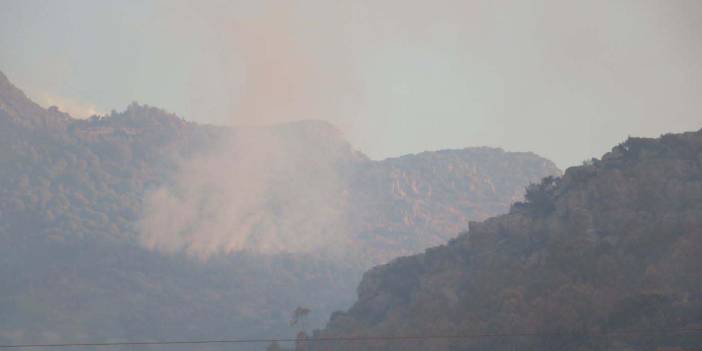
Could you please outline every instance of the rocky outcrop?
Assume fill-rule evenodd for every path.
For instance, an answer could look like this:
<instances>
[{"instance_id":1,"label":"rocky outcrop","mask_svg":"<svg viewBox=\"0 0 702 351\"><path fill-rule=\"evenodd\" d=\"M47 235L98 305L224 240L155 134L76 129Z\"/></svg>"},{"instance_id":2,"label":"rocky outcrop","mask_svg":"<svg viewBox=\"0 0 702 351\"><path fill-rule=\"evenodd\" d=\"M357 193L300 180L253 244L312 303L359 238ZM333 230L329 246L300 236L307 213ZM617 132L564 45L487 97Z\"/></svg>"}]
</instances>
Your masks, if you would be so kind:
<instances>
[{"instance_id":1,"label":"rocky outcrop","mask_svg":"<svg viewBox=\"0 0 702 351\"><path fill-rule=\"evenodd\" d=\"M544 176L561 174L553 163L532 153L507 152L500 149L483 147L421 153L367 163L358 168L350 183L350 202L351 232L369 243L364 245L373 262L383 263L394 257L420 252L426 248L444 243L466 229L469 221L482 220L495 215L507 212L511 204L521 200L524 194L524 184L537 182Z\"/></svg>"}]
</instances>

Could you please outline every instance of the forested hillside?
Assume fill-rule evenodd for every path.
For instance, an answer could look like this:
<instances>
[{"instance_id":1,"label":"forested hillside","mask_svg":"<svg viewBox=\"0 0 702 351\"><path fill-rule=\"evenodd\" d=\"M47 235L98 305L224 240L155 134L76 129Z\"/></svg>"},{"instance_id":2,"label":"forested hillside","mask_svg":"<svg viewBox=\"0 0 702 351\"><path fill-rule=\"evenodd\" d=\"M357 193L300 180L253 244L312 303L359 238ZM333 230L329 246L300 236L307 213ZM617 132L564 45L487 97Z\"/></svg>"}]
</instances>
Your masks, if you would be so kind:
<instances>
[{"instance_id":1,"label":"forested hillside","mask_svg":"<svg viewBox=\"0 0 702 351\"><path fill-rule=\"evenodd\" d=\"M699 349L702 345L701 333L670 332L679 329L702 329L702 158L702 135L701 131L679 134L669 134L657 139L630 138L602 157L568 169L562 177L548 177L528 188L525 201L515 204L507 214L471 224L468 231L445 245L428 249L422 254L400 258L367 271L358 289L358 300L348 311L335 313L325 329L316 332L315 337L513 334L518 335L457 339L326 342L310 343L310 349L317 350L653 350L670 348Z\"/></svg>"},{"instance_id":2,"label":"forested hillside","mask_svg":"<svg viewBox=\"0 0 702 351\"><path fill-rule=\"evenodd\" d=\"M190 339L292 335L296 331L288 325L291 310L300 305L312 309L307 326L319 326L329 313L349 305L361 272L374 263L416 252L451 237L471 219L481 219L507 209L531 181L560 172L551 162L530 153L511 153L496 149L471 149L428 153L374 162L348 145L335 128L325 123L306 121L261 129L286 151L272 159L250 159L250 166L268 162L279 168L263 193L264 204L252 218L246 249L230 249L228 237L237 233L224 231L172 231L169 225L184 217L162 204L215 208L245 196L246 187L235 188L223 197L217 183L204 182L188 190L188 171L210 174L209 168L197 169L200 160L210 161L213 151L237 138L254 139L260 132L195 124L159 109L134 103L124 111L78 121L54 107L45 109L35 104L0 73L0 286L0 340L3 344L79 341ZM298 250L311 241L305 236L325 212L302 213L320 208L339 214L343 227L320 231L316 237L337 245L343 256ZM243 171L223 164L216 175L231 185ZM171 250L161 250L159 239L183 238L190 240ZM192 255L188 248L205 242L208 246L207 256ZM215 219L197 214L192 221L208 229ZM324 179L318 175L335 174L333 188L309 179ZM304 196L306 191L337 190L317 199ZM275 251L258 250L264 238L275 246ZM154 194L170 195L171 202L154 201ZM336 199L323 207L317 200ZM197 237L204 233L221 241ZM224 149L245 154L247 150Z\"/></svg>"}]
</instances>

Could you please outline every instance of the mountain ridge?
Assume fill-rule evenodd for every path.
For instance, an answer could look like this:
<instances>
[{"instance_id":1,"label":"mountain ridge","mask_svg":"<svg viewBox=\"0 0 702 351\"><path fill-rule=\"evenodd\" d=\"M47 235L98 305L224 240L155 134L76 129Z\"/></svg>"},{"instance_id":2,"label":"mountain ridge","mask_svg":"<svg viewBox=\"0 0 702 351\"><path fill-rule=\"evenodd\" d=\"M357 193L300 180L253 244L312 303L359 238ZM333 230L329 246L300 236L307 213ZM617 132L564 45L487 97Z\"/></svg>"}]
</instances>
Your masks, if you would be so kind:
<instances>
[{"instance_id":1,"label":"mountain ridge","mask_svg":"<svg viewBox=\"0 0 702 351\"><path fill-rule=\"evenodd\" d=\"M475 218L507 209L528 183L558 171L554 164L540 157L496 152L476 152L482 159L412 156L396 161L371 161L322 122L305 122L279 127L260 128L254 133L241 129L196 124L160 109L134 103L121 112L75 120L55 109L0 107L0 267L0 325L0 338L5 344L16 343L218 337L224 335L255 337L270 335L294 335L287 313L302 305L315 311L308 321L312 327L321 324L328 314L349 304L360 272L375 262L384 262L403 253L411 253L456 234L443 228L465 227L467 218ZM325 240L354 255L311 255L303 251L265 253L252 250L217 251L202 261L188 255L183 248L167 253L144 245L143 219L148 215L146 203L162 213L165 225L155 225L168 240L183 233L166 227L187 217L164 206L154 194L166 194L174 205L191 204L195 210L206 208L224 218L223 229L210 238L192 237L200 247L237 244L230 240L236 232L227 232L230 206L252 189L247 184L231 190L232 179L270 179L261 189L263 196L253 196L258 214L248 234L253 248L266 238L303 246L316 239ZM249 177L242 170L239 157L254 169L275 171L272 175ZM191 223L213 224L215 220L194 210ZM247 149L243 147L262 140L275 142L276 148ZM424 226L436 226L429 236L415 229ZM337 216L339 221L328 221L327 212ZM487 198L493 207L479 206Z\"/></svg>"},{"instance_id":2,"label":"mountain ridge","mask_svg":"<svg viewBox=\"0 0 702 351\"><path fill-rule=\"evenodd\" d=\"M326 328L315 332L313 337L360 336L445 335L519 333L534 333L535 337L419 341L411 343L369 342L362 344L363 350L473 350L518 347L525 350L562 349L595 350L655 349L659 347L695 348L701 345L699 338L670 334L597 337L593 335L630 329L657 330L702 327L702 288L697 251L702 247L702 129L695 132L663 135L659 138L630 138L602 157L568 169L561 178L548 177L528 188L525 202L514 203L509 213L480 222L471 222L469 230L446 244L428 249L422 254L399 258L366 272L358 289L358 300L349 310L333 314ZM311 350L356 350L361 345L309 343Z\"/></svg>"}]
</instances>

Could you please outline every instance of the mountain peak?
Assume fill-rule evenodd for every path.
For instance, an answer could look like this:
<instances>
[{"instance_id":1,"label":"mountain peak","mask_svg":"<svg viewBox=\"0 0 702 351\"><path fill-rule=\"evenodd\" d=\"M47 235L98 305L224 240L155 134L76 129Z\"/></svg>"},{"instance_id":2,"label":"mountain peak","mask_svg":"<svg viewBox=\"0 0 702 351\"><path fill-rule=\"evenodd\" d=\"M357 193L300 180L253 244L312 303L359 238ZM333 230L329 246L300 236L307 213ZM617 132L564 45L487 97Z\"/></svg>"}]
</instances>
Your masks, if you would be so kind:
<instances>
[{"instance_id":1,"label":"mountain peak","mask_svg":"<svg viewBox=\"0 0 702 351\"><path fill-rule=\"evenodd\" d=\"M12 83L2 71L0 71L0 113L6 114L13 123L17 123L26 127L33 126L38 126L59 125L69 118L68 115L52 110L47 110L43 108L30 99L26 94Z\"/></svg>"},{"instance_id":2,"label":"mountain peak","mask_svg":"<svg viewBox=\"0 0 702 351\"><path fill-rule=\"evenodd\" d=\"M11 104L12 105L19 103L31 103L31 100L18 88L14 85L12 83L2 71L0 71L0 108L5 109L9 108Z\"/></svg>"}]
</instances>

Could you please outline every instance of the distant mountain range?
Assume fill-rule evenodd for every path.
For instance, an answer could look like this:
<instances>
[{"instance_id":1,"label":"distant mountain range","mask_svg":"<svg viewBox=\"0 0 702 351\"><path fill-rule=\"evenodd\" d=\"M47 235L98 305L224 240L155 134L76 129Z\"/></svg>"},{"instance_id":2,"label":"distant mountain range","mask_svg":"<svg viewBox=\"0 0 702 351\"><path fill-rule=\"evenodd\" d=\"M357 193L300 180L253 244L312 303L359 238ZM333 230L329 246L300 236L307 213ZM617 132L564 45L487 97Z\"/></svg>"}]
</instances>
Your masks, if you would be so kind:
<instances>
[{"instance_id":1,"label":"distant mountain range","mask_svg":"<svg viewBox=\"0 0 702 351\"><path fill-rule=\"evenodd\" d=\"M314 338L435 335L467 337L451 338L338 342L310 342L308 350L674 350L698 350L702 345L702 177L702 135L701 131L664 135L659 139L630 138L599 159L568 169L562 177L549 177L528 189L525 202L514 203L509 213L480 222L472 222L469 230L444 245L427 249L425 253L398 259L367 271L358 289L358 300L348 311L335 313L325 329L315 332ZM694 334L679 330L698 330Z\"/></svg>"},{"instance_id":2,"label":"distant mountain range","mask_svg":"<svg viewBox=\"0 0 702 351\"><path fill-rule=\"evenodd\" d=\"M264 128L227 128L191 123L157 108L132 103L124 112L78 120L53 107L45 109L32 102L0 72L0 282L0 344L31 342L137 340L290 335L289 314L298 304L311 308L310 326L319 325L330 312L348 305L361 272L373 265L444 242L466 227L469 220L480 220L507 211L512 203L521 200L526 186L546 176L561 174L552 162L533 154L482 148L428 152L375 162L352 148L332 125L318 121L305 121Z\"/></svg>"}]
</instances>

